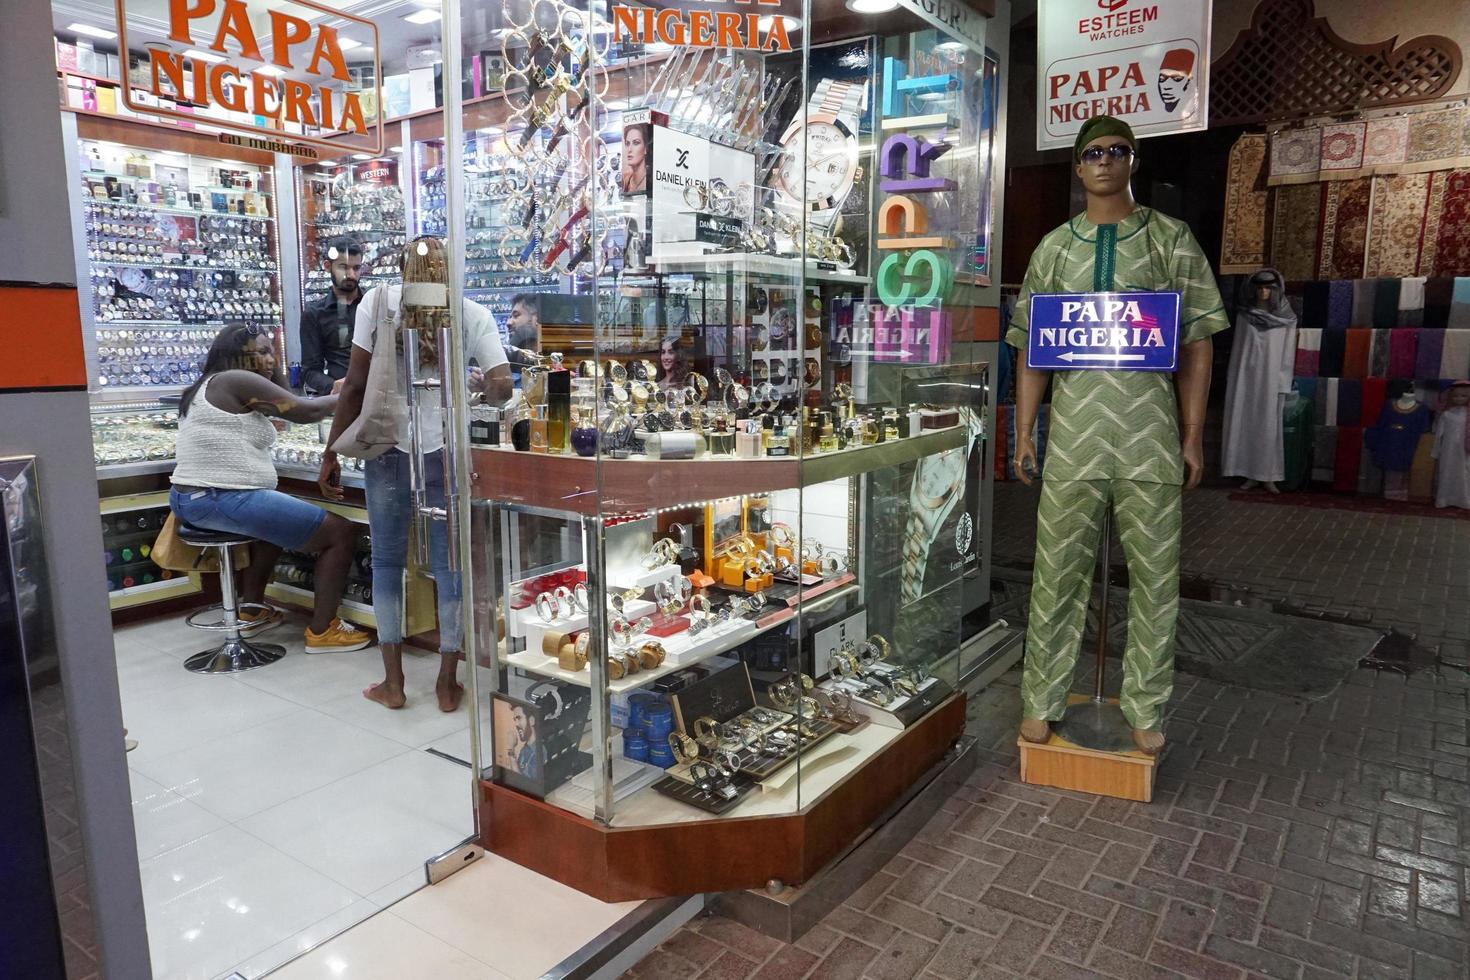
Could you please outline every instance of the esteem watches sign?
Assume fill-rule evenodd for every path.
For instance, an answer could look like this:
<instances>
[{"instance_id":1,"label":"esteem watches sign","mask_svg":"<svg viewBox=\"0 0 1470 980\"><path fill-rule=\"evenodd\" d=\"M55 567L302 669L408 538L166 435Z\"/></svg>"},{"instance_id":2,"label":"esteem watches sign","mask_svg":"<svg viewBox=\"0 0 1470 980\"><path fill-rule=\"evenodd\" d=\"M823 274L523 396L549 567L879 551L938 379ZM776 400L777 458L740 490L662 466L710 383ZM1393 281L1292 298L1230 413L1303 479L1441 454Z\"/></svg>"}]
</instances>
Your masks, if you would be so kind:
<instances>
[{"instance_id":1,"label":"esteem watches sign","mask_svg":"<svg viewBox=\"0 0 1470 980\"><path fill-rule=\"evenodd\" d=\"M268 121L322 131L322 136L291 132L292 138L342 151L343 147L377 153L382 152L381 99L373 100L378 115L369 120L360 94L345 87L351 81L343 51L370 42L374 55L374 78L381 77L376 24L309 0L280 0L268 6L243 0L167 0L169 39L175 47L148 46L148 90L159 102L138 102L131 86L123 86L125 104L134 112L174 118L252 134L279 133ZM157 15L151 0L116 0L120 48L128 50L127 25L130 6L141 15ZM253 116L253 122L170 108L176 101ZM322 22L327 18L347 21L353 28L355 46L339 35L339 29ZM359 141L329 141L323 137L334 132L364 137Z\"/></svg>"},{"instance_id":2,"label":"esteem watches sign","mask_svg":"<svg viewBox=\"0 0 1470 980\"><path fill-rule=\"evenodd\" d=\"M1140 137L1206 129L1212 0L1041 0L1038 16L1038 149L1070 147L1083 123L1094 115L1108 114L1125 120Z\"/></svg>"}]
</instances>

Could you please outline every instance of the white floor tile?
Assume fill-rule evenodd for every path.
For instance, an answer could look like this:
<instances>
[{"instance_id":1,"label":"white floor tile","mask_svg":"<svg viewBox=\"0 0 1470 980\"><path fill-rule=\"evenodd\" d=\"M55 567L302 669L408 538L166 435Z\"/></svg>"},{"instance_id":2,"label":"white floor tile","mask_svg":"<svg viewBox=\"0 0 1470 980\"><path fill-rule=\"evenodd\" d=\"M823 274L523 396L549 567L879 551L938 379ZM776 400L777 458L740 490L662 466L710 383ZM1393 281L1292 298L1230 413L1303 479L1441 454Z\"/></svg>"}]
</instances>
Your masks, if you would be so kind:
<instances>
[{"instance_id":1,"label":"white floor tile","mask_svg":"<svg viewBox=\"0 0 1470 980\"><path fill-rule=\"evenodd\" d=\"M472 816L469 773L461 767L421 752L409 752L251 817L247 825L251 833L362 895L369 895L416 871L422 876L422 862L467 838L471 834Z\"/></svg>"},{"instance_id":2,"label":"white floor tile","mask_svg":"<svg viewBox=\"0 0 1470 980\"><path fill-rule=\"evenodd\" d=\"M328 977L338 980L406 980L410 978L433 978L437 980L507 980L507 976L453 946L437 939L388 912L383 912L272 975L272 980L318 980Z\"/></svg>"},{"instance_id":3,"label":"white floor tile","mask_svg":"<svg viewBox=\"0 0 1470 980\"><path fill-rule=\"evenodd\" d=\"M144 860L189 843L227 825L223 820L136 771L130 771L132 794L132 808L139 860Z\"/></svg>"},{"instance_id":4,"label":"white floor tile","mask_svg":"<svg viewBox=\"0 0 1470 980\"><path fill-rule=\"evenodd\" d=\"M379 911L379 906L365 899L360 899L278 943L236 965L231 972L237 972L250 980L265 976L271 971L330 941L368 919Z\"/></svg>"},{"instance_id":5,"label":"white floor tile","mask_svg":"<svg viewBox=\"0 0 1470 980\"><path fill-rule=\"evenodd\" d=\"M516 980L535 980L639 905L635 902L610 904L599 901L495 855L487 854L473 865L430 888L423 889L395 905L391 913L505 973Z\"/></svg>"},{"instance_id":6,"label":"white floor tile","mask_svg":"<svg viewBox=\"0 0 1470 980\"><path fill-rule=\"evenodd\" d=\"M471 764L470 747L470 733L467 723L462 729L423 745L424 750L434 750L461 761L467 766ZM488 767L491 759L488 724L482 724L482 765Z\"/></svg>"},{"instance_id":7,"label":"white floor tile","mask_svg":"<svg viewBox=\"0 0 1470 980\"><path fill-rule=\"evenodd\" d=\"M215 738L166 756L134 761L134 768L182 796L232 822L285 802L402 752L403 746L312 710L293 706L293 712L252 728ZM254 697L280 701L253 689Z\"/></svg>"},{"instance_id":8,"label":"white floor tile","mask_svg":"<svg viewBox=\"0 0 1470 980\"><path fill-rule=\"evenodd\" d=\"M140 866L154 976L178 980L209 980L359 900L357 895L238 829L229 826L144 862Z\"/></svg>"},{"instance_id":9,"label":"white floor tile","mask_svg":"<svg viewBox=\"0 0 1470 980\"><path fill-rule=\"evenodd\" d=\"M413 676L406 672L406 688L407 702L403 708L390 710L378 703L365 698L359 690L319 705L319 710L339 719L415 748L438 740L467 727L469 723L468 703L464 701L458 711L449 714L440 710L434 692L432 675L428 681L415 684Z\"/></svg>"},{"instance_id":10,"label":"white floor tile","mask_svg":"<svg viewBox=\"0 0 1470 980\"><path fill-rule=\"evenodd\" d=\"M183 668L184 655L119 641L116 645L116 661L120 694L125 717L127 716L132 702L173 689L198 684L201 678Z\"/></svg>"},{"instance_id":11,"label":"white floor tile","mask_svg":"<svg viewBox=\"0 0 1470 980\"><path fill-rule=\"evenodd\" d=\"M305 706L315 707L351 693L360 693L362 688L382 677L381 658L377 647L371 646L359 651L314 655L306 655L298 633L277 639L277 634L284 634L288 627L284 626L262 638L287 646L287 657L266 667L238 674L240 683Z\"/></svg>"},{"instance_id":12,"label":"white floor tile","mask_svg":"<svg viewBox=\"0 0 1470 980\"><path fill-rule=\"evenodd\" d=\"M147 765L169 755L300 710L299 705L240 684L229 676L188 674L189 683L131 698L124 697L122 704L124 724L140 745L127 757L130 765L148 774Z\"/></svg>"},{"instance_id":13,"label":"white floor tile","mask_svg":"<svg viewBox=\"0 0 1470 980\"><path fill-rule=\"evenodd\" d=\"M422 888L427 886L426 873L422 867L417 870L368 895L368 899L381 908L387 908Z\"/></svg>"}]
</instances>

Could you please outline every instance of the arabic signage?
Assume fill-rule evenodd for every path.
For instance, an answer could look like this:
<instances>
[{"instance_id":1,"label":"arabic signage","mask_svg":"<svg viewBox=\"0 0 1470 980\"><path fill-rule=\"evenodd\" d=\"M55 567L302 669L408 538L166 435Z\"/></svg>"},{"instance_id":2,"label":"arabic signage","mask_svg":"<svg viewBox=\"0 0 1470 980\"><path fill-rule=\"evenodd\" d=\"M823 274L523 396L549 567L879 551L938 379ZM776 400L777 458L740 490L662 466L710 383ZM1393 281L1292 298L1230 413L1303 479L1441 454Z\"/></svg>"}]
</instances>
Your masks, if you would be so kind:
<instances>
[{"instance_id":1,"label":"arabic signage","mask_svg":"<svg viewBox=\"0 0 1470 980\"><path fill-rule=\"evenodd\" d=\"M1101 292L1085 293L1031 294L1027 366L1039 370L1119 370L1169 372L1177 369L1180 297L1178 292Z\"/></svg>"},{"instance_id":2,"label":"arabic signage","mask_svg":"<svg viewBox=\"0 0 1470 980\"><path fill-rule=\"evenodd\" d=\"M352 29L357 45L372 44L375 78L382 77L375 22L308 0L277 0L264 9L241 0L167 0L170 46L146 45L147 100L139 99L132 86L121 87L126 106L136 113L172 118L258 136L263 133L340 150L347 148L382 153L381 100L348 88L352 81L344 55L343 30ZM130 10L141 17L156 15L156 0L116 0L120 49L129 50L127 27ZM342 29L326 25L325 19L349 24ZM333 133L348 135L348 140L326 140ZM298 127L322 133L318 136L293 131ZM196 111L186 112L175 106L188 102Z\"/></svg>"},{"instance_id":3,"label":"arabic signage","mask_svg":"<svg viewBox=\"0 0 1470 980\"><path fill-rule=\"evenodd\" d=\"M1212 0L1042 0L1039 8L1037 149L1070 147L1083 123L1094 115L1107 114L1125 120L1140 137L1206 129Z\"/></svg>"}]
</instances>

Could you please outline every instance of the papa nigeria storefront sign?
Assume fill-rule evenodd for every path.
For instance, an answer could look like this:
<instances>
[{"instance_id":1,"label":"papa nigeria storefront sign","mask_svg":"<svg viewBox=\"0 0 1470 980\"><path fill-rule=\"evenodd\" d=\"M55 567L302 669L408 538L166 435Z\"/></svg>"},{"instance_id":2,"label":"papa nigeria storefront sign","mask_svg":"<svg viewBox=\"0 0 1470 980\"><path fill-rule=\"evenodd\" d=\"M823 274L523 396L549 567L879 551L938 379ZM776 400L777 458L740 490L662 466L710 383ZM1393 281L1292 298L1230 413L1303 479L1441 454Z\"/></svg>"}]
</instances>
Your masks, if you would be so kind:
<instances>
[{"instance_id":1,"label":"papa nigeria storefront sign","mask_svg":"<svg viewBox=\"0 0 1470 980\"><path fill-rule=\"evenodd\" d=\"M1079 293L1032 294L1029 299L1027 367L1037 370L1115 370L1169 372L1177 370L1180 294L1176 292L1099 292Z\"/></svg>"},{"instance_id":2,"label":"papa nigeria storefront sign","mask_svg":"<svg viewBox=\"0 0 1470 980\"><path fill-rule=\"evenodd\" d=\"M1208 86L1212 0L1041 0L1038 13L1037 148L1070 147L1083 123L1095 115L1110 114L1127 122L1140 137L1207 129Z\"/></svg>"}]
</instances>

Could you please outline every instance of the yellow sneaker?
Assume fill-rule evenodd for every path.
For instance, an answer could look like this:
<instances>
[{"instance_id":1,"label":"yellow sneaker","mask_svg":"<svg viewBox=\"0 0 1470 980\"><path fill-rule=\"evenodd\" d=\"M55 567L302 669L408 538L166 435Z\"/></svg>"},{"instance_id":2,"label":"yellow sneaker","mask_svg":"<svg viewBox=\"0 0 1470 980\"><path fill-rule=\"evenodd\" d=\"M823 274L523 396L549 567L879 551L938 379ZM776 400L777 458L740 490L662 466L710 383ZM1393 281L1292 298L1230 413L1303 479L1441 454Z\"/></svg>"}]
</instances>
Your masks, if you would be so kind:
<instances>
[{"instance_id":1,"label":"yellow sneaker","mask_svg":"<svg viewBox=\"0 0 1470 980\"><path fill-rule=\"evenodd\" d=\"M238 612L242 632L247 632L251 635L256 635L281 624L284 620L285 615L283 610L275 607L268 607L264 609L242 610Z\"/></svg>"},{"instance_id":2,"label":"yellow sneaker","mask_svg":"<svg viewBox=\"0 0 1470 980\"><path fill-rule=\"evenodd\" d=\"M356 651L368 646L373 640L372 634L357 628L353 625L335 617L328 628L319 634L308 627L305 631L305 652L309 654Z\"/></svg>"}]
</instances>

